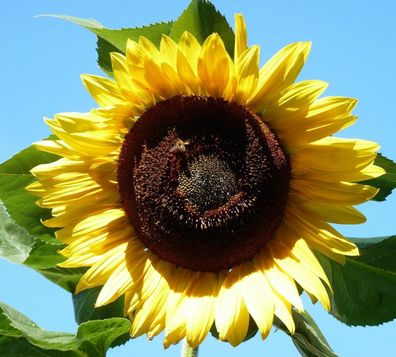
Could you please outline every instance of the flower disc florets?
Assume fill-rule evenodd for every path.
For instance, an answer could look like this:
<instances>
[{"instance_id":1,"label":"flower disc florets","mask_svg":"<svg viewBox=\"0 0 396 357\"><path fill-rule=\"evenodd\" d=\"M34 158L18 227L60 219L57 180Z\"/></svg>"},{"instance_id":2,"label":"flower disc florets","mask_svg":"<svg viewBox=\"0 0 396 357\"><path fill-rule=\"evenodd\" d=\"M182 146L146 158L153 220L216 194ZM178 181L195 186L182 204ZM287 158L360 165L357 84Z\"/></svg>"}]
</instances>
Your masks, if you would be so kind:
<instances>
[{"instance_id":1,"label":"flower disc florets","mask_svg":"<svg viewBox=\"0 0 396 357\"><path fill-rule=\"evenodd\" d=\"M289 188L290 170L288 158L282 149L277 138L260 117L241 105L212 97L194 96L175 96L147 110L126 136L121 151L118 167L118 187L127 214L139 237L148 248L163 259L192 270L217 271L230 268L251 258L263 244L271 238L281 221Z\"/></svg>"}]
</instances>

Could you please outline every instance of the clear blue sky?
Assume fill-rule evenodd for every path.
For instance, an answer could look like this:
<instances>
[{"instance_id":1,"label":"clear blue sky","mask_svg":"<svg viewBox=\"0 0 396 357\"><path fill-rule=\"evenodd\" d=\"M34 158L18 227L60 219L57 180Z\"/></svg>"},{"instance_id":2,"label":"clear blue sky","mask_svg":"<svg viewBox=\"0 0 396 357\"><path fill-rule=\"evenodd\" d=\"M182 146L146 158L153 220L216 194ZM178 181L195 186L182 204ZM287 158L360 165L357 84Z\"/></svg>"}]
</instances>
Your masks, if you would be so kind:
<instances>
[{"instance_id":1,"label":"clear blue sky","mask_svg":"<svg viewBox=\"0 0 396 357\"><path fill-rule=\"evenodd\" d=\"M79 80L80 73L101 74L96 64L95 37L83 29L60 20L48 18L33 18L39 14L62 14L94 18L111 28L140 26L152 22L175 19L187 5L190 0L155 1L100 0L94 1L66 0L4 0L2 4L2 19L0 23L2 38L0 62L2 72L0 150L0 162L33 142L48 135L49 131L42 121L43 116L51 116L60 111L89 111L94 104ZM249 32L249 43L261 44L263 61L287 43L302 40L312 40L313 44L311 55L301 75L300 79L321 79L330 82L327 94L356 97L360 100L356 112L361 119L354 126L343 133L344 137L360 137L380 142L385 155L396 159L394 102L396 97L395 81L396 33L396 3L392 0L366 1L352 0L324 1L214 0L215 5L232 22L235 11L244 13ZM0 300L12 305L45 329L74 332L76 328L69 294L47 281L32 270L0 261ZM350 328L338 322L318 306L313 306L305 299L306 308L316 319L335 351L341 356L396 356L395 338L396 322L388 323L376 328ZM202 346L200 356L299 356L289 338L282 333L273 331L265 342L258 337L236 348L208 337ZM357 237L390 235L395 233L396 194L384 203L368 203L361 207L369 222L360 226L340 228L344 234ZM109 352L108 356L179 356L179 347L173 347L163 353L161 336L149 343L143 336Z\"/></svg>"}]
</instances>

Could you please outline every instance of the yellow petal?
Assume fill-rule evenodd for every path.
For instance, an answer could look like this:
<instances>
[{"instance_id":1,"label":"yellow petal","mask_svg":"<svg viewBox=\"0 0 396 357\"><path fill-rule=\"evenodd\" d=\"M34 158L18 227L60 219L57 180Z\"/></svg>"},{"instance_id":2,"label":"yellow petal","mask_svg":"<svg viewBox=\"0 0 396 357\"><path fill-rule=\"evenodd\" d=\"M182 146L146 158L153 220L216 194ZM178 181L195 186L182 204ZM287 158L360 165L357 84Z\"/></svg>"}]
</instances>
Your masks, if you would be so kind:
<instances>
[{"instance_id":1,"label":"yellow petal","mask_svg":"<svg viewBox=\"0 0 396 357\"><path fill-rule=\"evenodd\" d=\"M314 171L325 171L330 172L349 171L353 170L358 172L365 167L371 164L374 160L379 147L377 143L371 141L356 139L344 139L333 137L328 137L300 147L298 151L292 154L292 167L293 173L297 175Z\"/></svg>"},{"instance_id":2,"label":"yellow petal","mask_svg":"<svg viewBox=\"0 0 396 357\"><path fill-rule=\"evenodd\" d=\"M259 46L252 46L240 55L237 61L235 66L237 85L233 100L243 105L252 94L257 84L259 73Z\"/></svg>"},{"instance_id":3,"label":"yellow petal","mask_svg":"<svg viewBox=\"0 0 396 357\"><path fill-rule=\"evenodd\" d=\"M59 174L69 172L69 171L76 172L86 171L88 165L84 161L80 160L71 160L66 158L62 158L48 164L41 164L33 168L30 172L37 178L43 178L53 177Z\"/></svg>"},{"instance_id":4,"label":"yellow petal","mask_svg":"<svg viewBox=\"0 0 396 357\"><path fill-rule=\"evenodd\" d=\"M303 289L316 297L322 304L326 310L330 310L330 300L325 288L320 280L317 275L313 273L293 257L289 255L285 255L284 249L271 242L268 245L270 249L276 263L283 271L293 277Z\"/></svg>"},{"instance_id":5,"label":"yellow petal","mask_svg":"<svg viewBox=\"0 0 396 357\"><path fill-rule=\"evenodd\" d=\"M254 258L254 262L257 268L261 270L265 275L273 290L278 293L278 295L282 296L294 306L299 309L302 308L302 303L295 283L293 279L287 274L282 271L278 267L273 261L268 250L263 251Z\"/></svg>"},{"instance_id":6,"label":"yellow petal","mask_svg":"<svg viewBox=\"0 0 396 357\"><path fill-rule=\"evenodd\" d=\"M276 54L264 65L260 71L258 84L255 92L246 104L256 112L261 112L275 99L279 97L281 91L293 83L297 77L304 64L310 50L311 43L307 42L301 42L297 43L291 44L282 49Z\"/></svg>"},{"instance_id":7,"label":"yellow petal","mask_svg":"<svg viewBox=\"0 0 396 357\"><path fill-rule=\"evenodd\" d=\"M145 68L144 77L146 82L155 95L157 95L165 99L173 96L179 93L178 83L172 82L164 72L160 65L151 59L147 59L145 63Z\"/></svg>"},{"instance_id":8,"label":"yellow petal","mask_svg":"<svg viewBox=\"0 0 396 357\"><path fill-rule=\"evenodd\" d=\"M83 200L87 200L92 199L99 203L103 200L106 200L108 196L118 197L117 189L114 183L107 181L105 177L103 178L103 182L97 183L87 173L72 173L60 174L53 178L49 178L43 179L28 186L27 189L34 194L42 197L39 203L42 208L53 208L57 206L64 206L66 202L77 204Z\"/></svg>"},{"instance_id":9,"label":"yellow petal","mask_svg":"<svg viewBox=\"0 0 396 357\"><path fill-rule=\"evenodd\" d=\"M121 141L118 133L110 128L106 127L104 123L95 123L95 118L91 116L92 121L90 122L83 117L91 115L89 114L78 113L81 118L77 118L77 113L65 113L56 115L55 119L46 119L45 121L57 137L62 140L79 154L83 156L96 156L109 154L119 149ZM86 127L91 124L92 128Z\"/></svg>"},{"instance_id":10,"label":"yellow petal","mask_svg":"<svg viewBox=\"0 0 396 357\"><path fill-rule=\"evenodd\" d=\"M235 39L234 58L234 62L236 62L245 50L247 47L247 31L246 26L243 15L239 13L238 13L234 15L235 23Z\"/></svg>"},{"instance_id":11,"label":"yellow petal","mask_svg":"<svg viewBox=\"0 0 396 357\"><path fill-rule=\"evenodd\" d=\"M266 115L271 118L271 121L275 119L279 116L284 116L283 111L293 112L296 115L298 111L306 111L308 106L313 102L325 91L328 86L328 83L318 80L306 80L290 85L282 91L281 95L277 101L276 106L272 108L269 108Z\"/></svg>"},{"instance_id":12,"label":"yellow petal","mask_svg":"<svg viewBox=\"0 0 396 357\"><path fill-rule=\"evenodd\" d=\"M238 284L240 277L239 267L235 267L232 271L227 273L227 277L225 278L218 296L215 307L215 324L221 340L227 340L234 346L240 344L246 336L249 324L249 314L243 299L241 288Z\"/></svg>"},{"instance_id":13,"label":"yellow petal","mask_svg":"<svg viewBox=\"0 0 396 357\"><path fill-rule=\"evenodd\" d=\"M330 289L331 287L330 283L322 267L304 239L295 234L294 232L289 230L284 224L278 230L273 240L288 248L293 257L295 258L308 269L323 280Z\"/></svg>"},{"instance_id":14,"label":"yellow petal","mask_svg":"<svg viewBox=\"0 0 396 357\"><path fill-rule=\"evenodd\" d=\"M105 283L115 269L125 258L125 254L127 247L128 243L126 242L118 245L101 255L95 254L100 258L92 266L82 277L77 285L76 289L76 293L89 288L105 284ZM59 266L65 267L71 267L70 264L66 265L64 263ZM78 256L72 257L77 258ZM85 264L86 267L88 264Z\"/></svg>"},{"instance_id":15,"label":"yellow petal","mask_svg":"<svg viewBox=\"0 0 396 357\"><path fill-rule=\"evenodd\" d=\"M124 96L127 98L129 103L132 108L136 108L135 111L139 111L143 108L149 105L154 103L152 94L144 90L134 81L129 69L125 56L117 52L114 52L110 54L114 77L115 77L117 84Z\"/></svg>"},{"instance_id":16,"label":"yellow petal","mask_svg":"<svg viewBox=\"0 0 396 357\"><path fill-rule=\"evenodd\" d=\"M171 289L167 304L166 319L166 326L164 343L164 347L166 348L178 342L186 336L186 315L190 312L186 310L187 306L184 301L184 294L192 283L194 272L180 268L175 270L174 274L171 279Z\"/></svg>"},{"instance_id":17,"label":"yellow petal","mask_svg":"<svg viewBox=\"0 0 396 357\"><path fill-rule=\"evenodd\" d=\"M126 61L126 57L122 54L118 52L111 52L110 55L112 66L114 76L116 80L117 84L121 91L125 93L129 93L133 92L133 84L131 76L130 76Z\"/></svg>"},{"instance_id":18,"label":"yellow petal","mask_svg":"<svg viewBox=\"0 0 396 357\"><path fill-rule=\"evenodd\" d=\"M351 114L351 113L357 102L354 98L332 97L331 96L318 99L311 103L308 108L304 107L304 110L281 110L269 112L263 114L264 120L271 121L271 125L277 132L289 149L296 145L312 142L321 139L347 127L356 121L357 117Z\"/></svg>"},{"instance_id":19,"label":"yellow petal","mask_svg":"<svg viewBox=\"0 0 396 357\"><path fill-rule=\"evenodd\" d=\"M358 247L346 239L338 232L328 224L322 221L318 220L311 216L305 216L304 211L295 208L293 209L288 208L285 213L285 223L291 230L296 232L300 237L308 241L309 245L314 241L317 245L321 245L326 247L335 253L354 256L359 254Z\"/></svg>"},{"instance_id":20,"label":"yellow petal","mask_svg":"<svg viewBox=\"0 0 396 357\"><path fill-rule=\"evenodd\" d=\"M83 267L92 266L100 262L103 257L103 255L98 255L97 253L91 252L87 252L87 253L77 256L69 257L68 259L61 263L60 263L56 265L62 268L78 268ZM102 285L105 283L105 279L101 280L103 281L94 281L90 287L99 286L97 285Z\"/></svg>"},{"instance_id":21,"label":"yellow petal","mask_svg":"<svg viewBox=\"0 0 396 357\"><path fill-rule=\"evenodd\" d=\"M132 229L125 215L125 211L121 208L118 209L108 209L95 215L91 215L81 219L79 223L73 226L68 226L56 232L57 239L62 240L65 238L73 237L73 239L95 237L103 233L108 233L112 230L121 229L124 227L130 227L127 229ZM71 247L69 246L64 249L71 249Z\"/></svg>"},{"instance_id":22,"label":"yellow petal","mask_svg":"<svg viewBox=\"0 0 396 357\"><path fill-rule=\"evenodd\" d=\"M191 93L198 95L202 92L201 91L198 80L197 73L198 59L201 49L200 45L193 35L187 32L184 32L180 39L178 44L177 57L177 70L180 77L181 81L183 81L189 89Z\"/></svg>"},{"instance_id":23,"label":"yellow petal","mask_svg":"<svg viewBox=\"0 0 396 357\"><path fill-rule=\"evenodd\" d=\"M148 39L146 37L140 36L138 41L139 45L143 51L143 52L147 54L147 56L152 57L158 64L161 60L162 56L160 52L154 44Z\"/></svg>"},{"instance_id":24,"label":"yellow petal","mask_svg":"<svg viewBox=\"0 0 396 357\"><path fill-rule=\"evenodd\" d=\"M223 97L224 94L229 82L232 71L232 62L225 48L222 40L218 34L214 33L206 39L202 47L200 55L198 59L198 73L200 85L205 91L207 95L217 97Z\"/></svg>"},{"instance_id":25,"label":"yellow petal","mask_svg":"<svg viewBox=\"0 0 396 357\"><path fill-rule=\"evenodd\" d=\"M147 90L148 86L144 78L145 68L144 69L145 62L148 56L146 53L138 43L129 39L128 39L127 43L126 54L126 63L131 77L138 86L143 90Z\"/></svg>"},{"instance_id":26,"label":"yellow petal","mask_svg":"<svg viewBox=\"0 0 396 357\"><path fill-rule=\"evenodd\" d=\"M281 320L292 335L294 334L295 330L295 325L292 314L292 306L283 296L278 294L274 292L273 294L273 298L275 309L275 315Z\"/></svg>"},{"instance_id":27,"label":"yellow petal","mask_svg":"<svg viewBox=\"0 0 396 357\"><path fill-rule=\"evenodd\" d=\"M376 195L378 189L374 187L355 183L343 182L335 182L331 183L324 181L305 179L296 179L291 181L290 190L291 194L295 194L300 196L304 199L320 203L326 203L342 205L354 205L363 203L369 200Z\"/></svg>"},{"instance_id":28,"label":"yellow petal","mask_svg":"<svg viewBox=\"0 0 396 357\"><path fill-rule=\"evenodd\" d=\"M76 158L77 154L71 149L71 147L61 140L42 140L44 141L40 141L33 143L33 146L38 150L50 153L69 158Z\"/></svg>"},{"instance_id":29,"label":"yellow petal","mask_svg":"<svg viewBox=\"0 0 396 357\"><path fill-rule=\"evenodd\" d=\"M125 258L113 271L102 288L95 304L96 307L102 306L111 303L123 295L128 291L134 291L134 276L139 274L138 270L141 270L140 266L144 266L144 261L147 257L140 242L137 239L131 240L131 237L128 241L128 246L126 251Z\"/></svg>"},{"instance_id":30,"label":"yellow petal","mask_svg":"<svg viewBox=\"0 0 396 357\"><path fill-rule=\"evenodd\" d=\"M163 61L165 61L170 65L174 67L176 66L176 62L178 46L177 45L170 37L163 34L161 38L160 47L160 53L161 51Z\"/></svg>"},{"instance_id":31,"label":"yellow petal","mask_svg":"<svg viewBox=\"0 0 396 357\"><path fill-rule=\"evenodd\" d=\"M147 272L145 279L150 280L155 288L148 293L146 298L142 296L140 297L141 301L141 305L137 311L132 321L131 330L131 334L134 338L149 331L150 326L163 326L163 322L165 321L165 313L164 306L168 298L170 292L168 283L166 278L172 273L172 265L164 262L157 265L157 268ZM160 273L162 272L166 273L163 275ZM148 284L144 281L144 285Z\"/></svg>"},{"instance_id":32,"label":"yellow petal","mask_svg":"<svg viewBox=\"0 0 396 357\"><path fill-rule=\"evenodd\" d=\"M184 308L189 312L186 316L186 339L189 345L194 348L198 347L206 337L213 324L214 318L214 305L218 290L218 280L216 274L212 273L195 273L194 280L186 293L184 298L186 307Z\"/></svg>"},{"instance_id":33,"label":"yellow petal","mask_svg":"<svg viewBox=\"0 0 396 357\"><path fill-rule=\"evenodd\" d=\"M84 199L84 195L80 196L76 199L69 202L60 202L49 207L52 208L52 215L54 217L42 222L46 227L65 227L69 225L74 225L81 221L82 218L90 215L94 215L105 210L115 208L121 208L119 200L119 197L114 195L115 192L111 190L106 190L96 194L91 195L96 205L92 205L92 201ZM65 239L65 243L71 243L70 239ZM58 201L61 201L60 197Z\"/></svg>"},{"instance_id":34,"label":"yellow petal","mask_svg":"<svg viewBox=\"0 0 396 357\"><path fill-rule=\"evenodd\" d=\"M103 77L92 75L85 74L80 76L85 87L91 95L100 106L105 106L117 104L125 104L125 99L118 87L116 83L112 80Z\"/></svg>"},{"instance_id":35,"label":"yellow petal","mask_svg":"<svg viewBox=\"0 0 396 357\"><path fill-rule=\"evenodd\" d=\"M241 282L238 284L245 303L248 310L258 327L262 338L265 339L268 335L272 326L274 314L274 307L273 292L266 278L261 271L255 270L251 264L247 263L241 266Z\"/></svg>"},{"instance_id":36,"label":"yellow petal","mask_svg":"<svg viewBox=\"0 0 396 357\"><path fill-rule=\"evenodd\" d=\"M314 215L318 218L320 218L327 222L339 224L360 224L365 222L366 220L365 216L358 210L351 206L345 206L337 204L333 204L313 202L308 200L301 200L301 204L309 213Z\"/></svg>"}]
</instances>

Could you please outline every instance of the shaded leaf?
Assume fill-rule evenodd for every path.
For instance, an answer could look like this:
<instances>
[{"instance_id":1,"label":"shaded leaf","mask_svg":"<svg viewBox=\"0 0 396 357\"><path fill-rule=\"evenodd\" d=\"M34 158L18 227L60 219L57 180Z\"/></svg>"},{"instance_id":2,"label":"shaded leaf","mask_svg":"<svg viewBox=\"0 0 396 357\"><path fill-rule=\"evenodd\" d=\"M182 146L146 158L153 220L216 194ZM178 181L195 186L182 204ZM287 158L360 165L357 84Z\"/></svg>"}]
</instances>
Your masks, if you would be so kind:
<instances>
[{"instance_id":1,"label":"shaded leaf","mask_svg":"<svg viewBox=\"0 0 396 357\"><path fill-rule=\"evenodd\" d=\"M29 257L22 263L34 269L52 282L58 285L68 291L74 292L77 284L83 273L87 270L86 268L70 269L57 267L58 264L66 259L63 256L59 255L58 251L62 246L57 245L46 242L44 243L36 239L34 247L30 253Z\"/></svg>"},{"instance_id":2,"label":"shaded leaf","mask_svg":"<svg viewBox=\"0 0 396 357\"><path fill-rule=\"evenodd\" d=\"M39 240L35 240L34 246L26 260L22 263L25 265L37 270L49 269L54 267L66 259L62 256L57 253L63 246L58 242L52 244L48 242L44 242Z\"/></svg>"},{"instance_id":3,"label":"shaded leaf","mask_svg":"<svg viewBox=\"0 0 396 357\"><path fill-rule=\"evenodd\" d=\"M41 219L45 219L50 217L50 211L38 207L35 203L37 197L26 191L25 187L36 179L30 173L31 169L39 164L53 162L58 158L57 156L39 151L31 145L0 165L0 199L4 204L9 214L16 224L24 228L31 235L42 240L54 243L59 245L60 243L53 237L53 229L47 228L41 224Z\"/></svg>"},{"instance_id":4,"label":"shaded leaf","mask_svg":"<svg viewBox=\"0 0 396 357\"><path fill-rule=\"evenodd\" d=\"M43 349L29 343L29 341L24 338L14 338L7 336L0 336L0 347L2 351L2 357L19 357L23 356L34 357L86 357L88 356L84 353L73 351L64 351Z\"/></svg>"},{"instance_id":5,"label":"shaded leaf","mask_svg":"<svg viewBox=\"0 0 396 357\"><path fill-rule=\"evenodd\" d=\"M21 227L16 224L10 217L5 207L0 200L0 257L4 258L9 261L15 263L23 263L29 255L32 248L34 242L34 238L25 230Z\"/></svg>"},{"instance_id":6,"label":"shaded leaf","mask_svg":"<svg viewBox=\"0 0 396 357\"><path fill-rule=\"evenodd\" d=\"M88 357L93 356L105 356L106 352L109 348L126 342L129 337L130 321L123 318L116 318L104 320L90 321L80 325L76 335L68 333L47 331L42 329L27 317L8 305L0 302L0 350L5 357L18 356L65 356L69 357L80 356Z\"/></svg>"},{"instance_id":7,"label":"shaded leaf","mask_svg":"<svg viewBox=\"0 0 396 357\"><path fill-rule=\"evenodd\" d=\"M385 270L391 273L396 274L396 236L389 236L385 237L372 238L368 240L372 243L369 246L365 245L367 239L362 239L357 243L360 249L360 256L354 259L360 262Z\"/></svg>"},{"instance_id":8,"label":"shaded leaf","mask_svg":"<svg viewBox=\"0 0 396 357\"><path fill-rule=\"evenodd\" d=\"M202 44L208 36L215 32L218 33L223 40L228 53L233 57L234 51L235 36L233 31L225 17L218 12L215 7L210 1L202 0L192 0L190 4L174 24L170 33L170 37L177 41L179 40L184 31L187 31L194 35L198 41Z\"/></svg>"},{"instance_id":9,"label":"shaded leaf","mask_svg":"<svg viewBox=\"0 0 396 357\"><path fill-rule=\"evenodd\" d=\"M294 335L290 335L287 329L282 325L279 326L284 332L291 336L293 342L300 353L304 357L338 357L331 348L317 325L310 315L305 311L293 311L293 317L296 327Z\"/></svg>"},{"instance_id":10,"label":"shaded leaf","mask_svg":"<svg viewBox=\"0 0 396 357\"><path fill-rule=\"evenodd\" d=\"M103 319L113 317L123 317L123 298L118 299L112 303L95 309L95 303L102 287L97 287L99 288L94 288L85 290L73 296L73 303L75 315L76 322L80 324L89 320Z\"/></svg>"},{"instance_id":11,"label":"shaded leaf","mask_svg":"<svg viewBox=\"0 0 396 357\"><path fill-rule=\"evenodd\" d=\"M24 188L36 179L30 173L31 169L39 164L52 162L56 160L57 156L39 151L32 146L25 149L0 165L0 201L4 202L4 207L0 205L0 227L5 227L0 236L0 256L17 263L22 263L36 270L50 280L69 291L73 291L84 269L68 269L58 268L56 265L65 259L57 253L64 246L54 236L54 230L42 225L41 220L50 217L50 211L38 207L34 202L38 199ZM14 244L19 253L10 250L10 244Z\"/></svg>"},{"instance_id":12,"label":"shaded leaf","mask_svg":"<svg viewBox=\"0 0 396 357\"><path fill-rule=\"evenodd\" d=\"M97 35L97 42L98 64L105 72L111 75L112 71L110 56L110 52L117 52L125 54L127 41L129 39L136 41L142 36L146 37L156 45L159 46L160 41L163 34L169 35L173 24L173 22L168 22L158 23L138 28L108 29L98 22L91 19L83 19L75 17L63 15L45 15L69 21L79 25L89 30Z\"/></svg>"},{"instance_id":13,"label":"shaded leaf","mask_svg":"<svg viewBox=\"0 0 396 357\"><path fill-rule=\"evenodd\" d=\"M351 238L349 237L348 239L358 246L360 250L367 247L381 242L386 239L390 238L390 236L383 236L385 237L381 237L363 238Z\"/></svg>"},{"instance_id":14,"label":"shaded leaf","mask_svg":"<svg viewBox=\"0 0 396 357\"><path fill-rule=\"evenodd\" d=\"M393 320L396 316L396 236L383 239L376 243L372 241L368 243L358 243L362 240L355 241L360 247L361 256L355 257L347 257L345 265L343 266L317 253L318 257L332 285L334 292L332 299L331 309L330 313L338 319L348 325L376 325Z\"/></svg>"},{"instance_id":15,"label":"shaded leaf","mask_svg":"<svg viewBox=\"0 0 396 357\"><path fill-rule=\"evenodd\" d=\"M66 290L73 293L78 282L83 274L86 270L85 268L77 269L68 269L57 267L56 266L51 268L45 269L36 269L39 273L52 282L56 284Z\"/></svg>"},{"instance_id":16,"label":"shaded leaf","mask_svg":"<svg viewBox=\"0 0 396 357\"><path fill-rule=\"evenodd\" d=\"M157 23L147 26L133 28L113 29L105 28L102 24L95 20L91 19L86 19L64 15L42 15L62 19L74 23L87 29L97 35L97 43L98 63L102 70L112 76L112 70L110 56L110 52L117 52L125 54L127 41L129 39L137 41L141 35L146 37L158 47L163 34L171 36L177 42L184 31L188 31L194 35L201 44L212 33L217 32L222 38L226 48L231 57L233 57L235 36L233 31L225 17L217 11L213 4L205 0L192 0L190 4L176 22L171 21L167 22Z\"/></svg>"},{"instance_id":17,"label":"shaded leaf","mask_svg":"<svg viewBox=\"0 0 396 357\"><path fill-rule=\"evenodd\" d=\"M97 43L98 63L101 68L108 74L112 74L112 71L110 55L111 52L119 52L125 54L127 41L129 39L136 41L138 41L139 37L143 36L147 38L157 46L159 46L162 34L169 35L173 22L164 22L138 28L129 28L116 30L108 29L103 29L94 31L98 37Z\"/></svg>"},{"instance_id":18,"label":"shaded leaf","mask_svg":"<svg viewBox=\"0 0 396 357\"><path fill-rule=\"evenodd\" d=\"M377 154L376 161L375 159L375 164L383 168L387 173L377 178L365 181L359 182L366 184L379 188L380 190L372 200L379 201L385 201L386 197L390 195L392 191L396 186L396 163L381 154Z\"/></svg>"}]
</instances>

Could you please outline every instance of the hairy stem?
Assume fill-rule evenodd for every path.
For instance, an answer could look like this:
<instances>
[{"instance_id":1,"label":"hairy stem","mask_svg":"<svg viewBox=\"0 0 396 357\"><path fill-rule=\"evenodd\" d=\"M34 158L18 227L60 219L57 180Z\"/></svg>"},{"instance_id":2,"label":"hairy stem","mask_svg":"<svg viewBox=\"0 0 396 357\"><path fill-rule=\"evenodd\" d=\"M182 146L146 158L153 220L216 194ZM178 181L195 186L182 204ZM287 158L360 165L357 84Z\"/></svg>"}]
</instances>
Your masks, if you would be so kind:
<instances>
[{"instance_id":1,"label":"hairy stem","mask_svg":"<svg viewBox=\"0 0 396 357\"><path fill-rule=\"evenodd\" d=\"M198 357L198 347L194 348L188 345L187 341L185 340L183 340L182 346L182 350L181 357Z\"/></svg>"}]
</instances>

